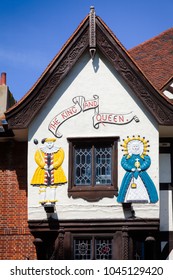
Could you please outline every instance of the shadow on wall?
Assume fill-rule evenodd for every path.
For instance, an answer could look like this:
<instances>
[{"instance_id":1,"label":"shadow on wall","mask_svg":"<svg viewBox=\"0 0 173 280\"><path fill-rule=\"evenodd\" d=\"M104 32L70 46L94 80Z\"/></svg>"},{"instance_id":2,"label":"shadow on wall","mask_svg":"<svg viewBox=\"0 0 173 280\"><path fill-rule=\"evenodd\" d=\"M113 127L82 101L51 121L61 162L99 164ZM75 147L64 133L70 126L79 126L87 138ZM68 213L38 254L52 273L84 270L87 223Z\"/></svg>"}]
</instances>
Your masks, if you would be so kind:
<instances>
[{"instance_id":1,"label":"shadow on wall","mask_svg":"<svg viewBox=\"0 0 173 280\"><path fill-rule=\"evenodd\" d=\"M132 203L123 203L122 205L125 219L129 219L132 218L130 219L136 218L134 209L133 208Z\"/></svg>"}]
</instances>

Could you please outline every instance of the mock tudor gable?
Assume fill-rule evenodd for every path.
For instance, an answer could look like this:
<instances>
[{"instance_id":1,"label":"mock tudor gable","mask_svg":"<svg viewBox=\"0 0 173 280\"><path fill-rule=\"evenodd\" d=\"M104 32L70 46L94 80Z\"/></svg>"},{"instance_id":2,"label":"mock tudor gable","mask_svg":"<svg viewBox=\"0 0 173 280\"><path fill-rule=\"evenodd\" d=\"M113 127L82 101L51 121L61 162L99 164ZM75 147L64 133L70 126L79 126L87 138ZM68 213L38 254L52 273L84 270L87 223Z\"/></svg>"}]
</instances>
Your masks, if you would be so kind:
<instances>
[{"instance_id":1,"label":"mock tudor gable","mask_svg":"<svg viewBox=\"0 0 173 280\"><path fill-rule=\"evenodd\" d=\"M48 219L45 209L50 205L56 208L52 217L56 220L56 212L59 220L102 219L112 219L118 217L124 218L123 208L119 203L136 203L135 210L139 217L159 219L159 205L158 200L159 184L157 151L158 143L158 122L161 122L161 114L157 114L162 110L162 119L164 114L163 106L166 101L160 96L156 95L156 91L133 62L124 48L112 34L103 22L97 17L92 9L90 14L80 26L59 54L50 65L41 79L32 91L19 104L19 110L12 122L9 114L8 123L19 129L22 121L25 128L28 125L28 220ZM132 156L135 151L127 151L133 145L140 144L141 161L138 156L133 156L140 166L144 163L146 172L145 178L141 177L137 173L130 179L135 185L138 178L145 189L139 192L135 189L129 192L124 185L125 191L120 192L122 182L125 171L121 166L121 159L128 154ZM123 153L121 146L127 136L131 140ZM20 118L20 114L25 110L24 118ZM11 115L18 108L12 108ZM148 140L151 148L147 149ZM32 101L35 106L32 110ZM96 157L99 162L94 162ZM94 173L99 174L94 178ZM121 196L117 198L119 191ZM154 199L151 198L154 192ZM147 158L149 162L146 166Z\"/></svg>"},{"instance_id":2,"label":"mock tudor gable","mask_svg":"<svg viewBox=\"0 0 173 280\"><path fill-rule=\"evenodd\" d=\"M123 80L105 59L95 54L95 60L99 63L99 68L96 72L89 54L85 53L72 69L70 74L64 80L29 126L28 134L29 138L28 149L28 177L29 219L39 218L46 218L46 214L43 207L37 207L39 203L38 188L31 186L32 177L37 166L34 162L34 156L35 150L39 149L44 150L42 143L42 139L46 137L56 139L56 145L64 149L64 161L62 166L68 180L67 184L60 186L57 190L57 196L58 202L56 205L59 218L66 219L86 219L96 216L98 218L106 216L106 218L120 216L122 210L119 206L116 201L117 186L120 186L124 172L120 164L123 154L121 146L122 140L128 136L140 135L150 141L150 155L152 159L152 165L150 172L154 174L154 179L158 189L158 159L155 155L157 152L158 142L158 126L155 120L152 116L148 117L149 113L145 116L143 104L136 99L130 88L125 84ZM69 145L74 138L82 139L83 143L87 143L87 139L97 138L97 141L105 139L113 138L117 139L117 167L112 171L116 174L116 191L110 195L107 194L94 200L101 201L86 204L86 200L80 200L84 197L78 195L79 201L74 199L69 199L68 189L70 182L70 171L74 163L69 164L70 156ZM141 215L154 217L158 217L158 208L154 205L150 206L150 211L146 212L143 207L139 207ZM89 213L85 216L86 210L91 208L97 211ZM113 205L110 212L105 209L107 204ZM34 139L38 139L38 145L35 145ZM80 190L83 194L84 188ZM73 191L70 192L73 198ZM80 212L76 211L80 207ZM100 210L97 215L98 208L98 206ZM104 197L112 197L107 199ZM81 157L85 156L81 154Z\"/></svg>"}]
</instances>

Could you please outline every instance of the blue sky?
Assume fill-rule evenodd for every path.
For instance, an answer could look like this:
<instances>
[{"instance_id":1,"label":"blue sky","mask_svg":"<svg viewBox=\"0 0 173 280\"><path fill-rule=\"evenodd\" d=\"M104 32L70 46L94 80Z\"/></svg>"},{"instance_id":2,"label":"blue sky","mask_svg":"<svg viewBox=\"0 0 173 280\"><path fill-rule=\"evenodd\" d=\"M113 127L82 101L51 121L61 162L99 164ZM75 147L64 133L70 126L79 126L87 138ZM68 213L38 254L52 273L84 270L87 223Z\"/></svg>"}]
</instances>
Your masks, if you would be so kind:
<instances>
[{"instance_id":1,"label":"blue sky","mask_svg":"<svg viewBox=\"0 0 173 280\"><path fill-rule=\"evenodd\" d=\"M26 0L0 0L0 72L7 72L7 85L17 101L28 91L40 76L44 70L88 13L90 10L90 6L94 6L97 15L100 16L127 49L131 48L155 36L169 28L173 27L173 0L120 0Z\"/></svg>"}]
</instances>

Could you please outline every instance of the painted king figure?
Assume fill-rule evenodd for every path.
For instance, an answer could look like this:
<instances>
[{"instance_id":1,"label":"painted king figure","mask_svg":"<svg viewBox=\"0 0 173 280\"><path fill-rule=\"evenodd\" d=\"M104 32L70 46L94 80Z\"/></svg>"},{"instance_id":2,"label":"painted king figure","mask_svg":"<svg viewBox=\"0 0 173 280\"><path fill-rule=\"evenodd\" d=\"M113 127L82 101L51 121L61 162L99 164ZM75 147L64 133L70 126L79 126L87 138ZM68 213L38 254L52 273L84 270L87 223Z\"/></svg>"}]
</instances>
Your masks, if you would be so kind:
<instances>
[{"instance_id":1,"label":"painted king figure","mask_svg":"<svg viewBox=\"0 0 173 280\"><path fill-rule=\"evenodd\" d=\"M63 170L62 165L64 158L64 153L63 149L56 146L55 143L56 139L54 138L46 138L42 140L42 146L36 151L35 156L35 162L36 162L38 166L36 170L31 181L31 185L40 187L39 188L40 199L39 203L43 205L55 204L56 201L57 203L56 194L56 190L57 186L66 183L67 181L66 177Z\"/></svg>"},{"instance_id":2,"label":"painted king figure","mask_svg":"<svg viewBox=\"0 0 173 280\"><path fill-rule=\"evenodd\" d=\"M137 137L133 136L132 138L128 138L124 140L124 144L121 145L124 149L125 153L121 161L122 166L126 172L122 181L119 193L117 200L120 203L129 203L133 202L142 203L156 203L158 200L158 196L155 185L152 180L148 174L146 170L150 167L151 161L150 157L146 154L148 151L148 141L138 135Z\"/></svg>"}]
</instances>

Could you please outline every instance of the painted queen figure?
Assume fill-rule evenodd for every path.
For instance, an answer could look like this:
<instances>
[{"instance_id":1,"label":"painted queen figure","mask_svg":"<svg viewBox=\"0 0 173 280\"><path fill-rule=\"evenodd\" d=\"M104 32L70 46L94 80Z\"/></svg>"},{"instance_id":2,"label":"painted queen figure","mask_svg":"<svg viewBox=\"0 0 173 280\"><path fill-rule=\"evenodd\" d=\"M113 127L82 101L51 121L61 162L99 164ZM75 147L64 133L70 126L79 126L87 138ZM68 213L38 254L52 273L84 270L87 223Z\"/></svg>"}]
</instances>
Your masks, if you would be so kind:
<instances>
[{"instance_id":1,"label":"painted queen figure","mask_svg":"<svg viewBox=\"0 0 173 280\"><path fill-rule=\"evenodd\" d=\"M42 146L38 149L37 150L35 154L35 162L36 162L38 166L35 172L31 181L31 185L39 187L40 200L39 202L43 205L49 205L55 204L56 201L57 203L56 194L56 189L58 185L61 185L67 182L67 180L62 167L62 164L64 160L64 153L63 149L55 145L56 138L44 138L42 141Z\"/></svg>"},{"instance_id":2,"label":"painted queen figure","mask_svg":"<svg viewBox=\"0 0 173 280\"><path fill-rule=\"evenodd\" d=\"M150 167L151 161L150 157L147 155L149 144L148 146L148 141L144 138L137 136L138 137L133 136L132 138L128 137L123 141L125 142L121 145L125 153L121 161L122 166L126 172L122 181L119 193L117 200L120 203L130 203L134 202L141 203L156 203L158 200L158 196L155 185L152 180L148 174L146 170Z\"/></svg>"}]
</instances>

